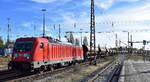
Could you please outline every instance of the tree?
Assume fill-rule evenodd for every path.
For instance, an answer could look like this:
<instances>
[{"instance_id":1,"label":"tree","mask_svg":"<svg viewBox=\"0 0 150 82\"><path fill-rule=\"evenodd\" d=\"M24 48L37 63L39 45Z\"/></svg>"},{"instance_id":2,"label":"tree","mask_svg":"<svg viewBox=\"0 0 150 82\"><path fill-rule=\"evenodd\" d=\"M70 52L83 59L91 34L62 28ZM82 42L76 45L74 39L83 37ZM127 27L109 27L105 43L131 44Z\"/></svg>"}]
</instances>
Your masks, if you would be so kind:
<instances>
[{"instance_id":1,"label":"tree","mask_svg":"<svg viewBox=\"0 0 150 82\"><path fill-rule=\"evenodd\" d=\"M73 34L71 32L70 37L70 43L74 44L75 43L74 40Z\"/></svg>"},{"instance_id":2,"label":"tree","mask_svg":"<svg viewBox=\"0 0 150 82\"><path fill-rule=\"evenodd\" d=\"M75 44L73 43L75 43L74 38L72 33L70 33L70 34L65 36L65 37L69 43Z\"/></svg>"},{"instance_id":3,"label":"tree","mask_svg":"<svg viewBox=\"0 0 150 82\"><path fill-rule=\"evenodd\" d=\"M86 36L85 35L83 42L84 45L88 46L88 41Z\"/></svg>"},{"instance_id":4,"label":"tree","mask_svg":"<svg viewBox=\"0 0 150 82\"><path fill-rule=\"evenodd\" d=\"M2 37L0 37L0 48L4 48L4 43L2 39Z\"/></svg>"},{"instance_id":5,"label":"tree","mask_svg":"<svg viewBox=\"0 0 150 82\"><path fill-rule=\"evenodd\" d=\"M75 39L75 45L79 46L80 44L78 43L80 43L78 39Z\"/></svg>"},{"instance_id":6,"label":"tree","mask_svg":"<svg viewBox=\"0 0 150 82\"><path fill-rule=\"evenodd\" d=\"M98 47L98 52L101 52L101 49L99 44Z\"/></svg>"},{"instance_id":7,"label":"tree","mask_svg":"<svg viewBox=\"0 0 150 82\"><path fill-rule=\"evenodd\" d=\"M5 47L6 48L13 48L13 47L15 43L15 41L9 41L11 42L6 42Z\"/></svg>"}]
</instances>

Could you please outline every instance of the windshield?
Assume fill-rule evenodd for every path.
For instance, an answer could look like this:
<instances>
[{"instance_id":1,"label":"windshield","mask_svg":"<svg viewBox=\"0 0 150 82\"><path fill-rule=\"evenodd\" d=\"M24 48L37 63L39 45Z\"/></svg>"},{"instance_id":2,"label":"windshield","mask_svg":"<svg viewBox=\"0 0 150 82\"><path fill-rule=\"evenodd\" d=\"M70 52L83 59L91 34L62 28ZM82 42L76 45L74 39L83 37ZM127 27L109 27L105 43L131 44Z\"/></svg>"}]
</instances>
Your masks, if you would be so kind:
<instances>
[{"instance_id":1,"label":"windshield","mask_svg":"<svg viewBox=\"0 0 150 82\"><path fill-rule=\"evenodd\" d=\"M14 51L17 52L27 52L31 51L32 47L33 41L17 41L14 46Z\"/></svg>"}]
</instances>

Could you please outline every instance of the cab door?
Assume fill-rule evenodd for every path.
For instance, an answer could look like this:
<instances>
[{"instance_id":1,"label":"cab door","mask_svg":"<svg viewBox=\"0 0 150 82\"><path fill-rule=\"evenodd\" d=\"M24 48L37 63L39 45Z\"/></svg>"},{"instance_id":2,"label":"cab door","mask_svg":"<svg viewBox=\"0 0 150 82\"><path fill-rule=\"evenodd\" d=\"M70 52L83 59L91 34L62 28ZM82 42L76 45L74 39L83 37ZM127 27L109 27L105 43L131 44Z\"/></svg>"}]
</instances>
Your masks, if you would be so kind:
<instances>
[{"instance_id":1,"label":"cab door","mask_svg":"<svg viewBox=\"0 0 150 82\"><path fill-rule=\"evenodd\" d=\"M40 55L41 53L42 59L43 61L47 61L48 59L48 44L43 42L41 42L40 45L40 53L41 51Z\"/></svg>"},{"instance_id":2,"label":"cab door","mask_svg":"<svg viewBox=\"0 0 150 82\"><path fill-rule=\"evenodd\" d=\"M43 56L44 58L43 57L44 61L48 61L48 43L46 42L44 43L43 52Z\"/></svg>"},{"instance_id":3,"label":"cab door","mask_svg":"<svg viewBox=\"0 0 150 82\"><path fill-rule=\"evenodd\" d=\"M44 47L44 43L42 41L39 46L39 48L40 48L38 52L39 52L40 56L42 61L44 61L45 57L44 59L44 50L45 52Z\"/></svg>"}]
</instances>

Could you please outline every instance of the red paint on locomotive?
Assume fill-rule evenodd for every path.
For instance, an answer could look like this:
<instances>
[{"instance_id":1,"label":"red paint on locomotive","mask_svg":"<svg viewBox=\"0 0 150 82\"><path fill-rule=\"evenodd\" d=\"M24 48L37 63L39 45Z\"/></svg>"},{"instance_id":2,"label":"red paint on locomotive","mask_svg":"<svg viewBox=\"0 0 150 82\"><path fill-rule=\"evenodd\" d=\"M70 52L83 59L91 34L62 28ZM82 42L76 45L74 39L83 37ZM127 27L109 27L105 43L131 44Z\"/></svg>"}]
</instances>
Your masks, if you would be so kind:
<instances>
[{"instance_id":1,"label":"red paint on locomotive","mask_svg":"<svg viewBox=\"0 0 150 82\"><path fill-rule=\"evenodd\" d=\"M56 43L48 42L50 41L46 38L21 38L17 39L14 47L13 52L12 60L11 60L9 65L13 68L13 67L17 68L18 66L24 69L25 68L29 69L33 69L40 68L42 66L54 65L54 64L70 62L78 61L82 61L84 59L83 56L83 51L81 47L73 45L68 44Z\"/></svg>"}]
</instances>

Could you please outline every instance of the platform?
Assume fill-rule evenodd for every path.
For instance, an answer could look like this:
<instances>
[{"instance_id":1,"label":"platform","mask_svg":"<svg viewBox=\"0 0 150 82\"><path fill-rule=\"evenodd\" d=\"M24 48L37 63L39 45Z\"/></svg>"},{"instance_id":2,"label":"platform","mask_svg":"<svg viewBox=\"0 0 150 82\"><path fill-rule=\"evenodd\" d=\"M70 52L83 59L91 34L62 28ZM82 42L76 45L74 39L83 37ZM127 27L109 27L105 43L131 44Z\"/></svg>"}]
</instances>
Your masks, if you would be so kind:
<instances>
[{"instance_id":1,"label":"platform","mask_svg":"<svg viewBox=\"0 0 150 82\"><path fill-rule=\"evenodd\" d=\"M120 77L119 82L150 82L150 62L146 61L145 62L141 60L142 61L136 61L128 60L124 62L124 65L122 69Z\"/></svg>"}]
</instances>

